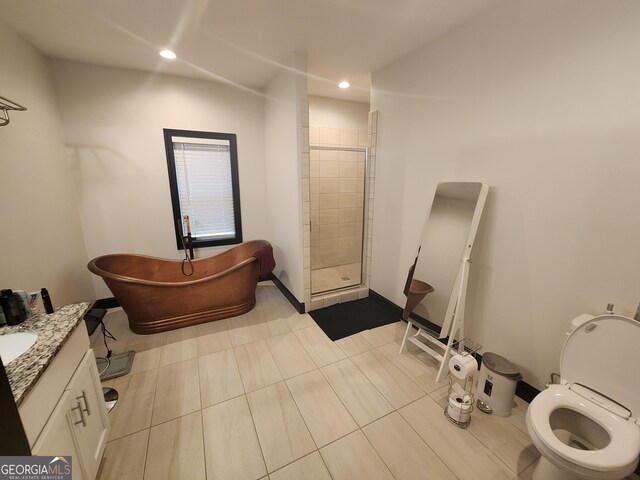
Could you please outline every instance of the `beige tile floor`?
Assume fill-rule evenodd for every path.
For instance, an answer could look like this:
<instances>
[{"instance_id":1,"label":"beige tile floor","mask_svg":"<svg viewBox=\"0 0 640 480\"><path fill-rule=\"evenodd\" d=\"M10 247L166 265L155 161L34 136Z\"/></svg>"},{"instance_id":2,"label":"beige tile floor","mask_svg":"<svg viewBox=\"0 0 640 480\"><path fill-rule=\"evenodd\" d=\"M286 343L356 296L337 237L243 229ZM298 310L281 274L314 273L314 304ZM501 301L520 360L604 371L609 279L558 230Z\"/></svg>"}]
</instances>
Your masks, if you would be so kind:
<instances>
[{"instance_id":1,"label":"beige tile floor","mask_svg":"<svg viewBox=\"0 0 640 480\"><path fill-rule=\"evenodd\" d=\"M109 415L113 426L99 474L99 480L126 479L224 480L239 479L297 480L302 479L529 479L538 454L528 438L525 422L527 404L517 397L512 417L500 418L474 411L470 428L465 431L450 424L443 414L448 384L435 384L436 364L425 354L412 346L405 356L397 353L404 327L401 321L332 343L306 314L299 316L271 282L258 285L256 309L240 317L151 336L139 336L129 332L124 312L111 312L105 322L119 341L110 343L114 351L137 350L131 374L106 382L120 391L120 402ZM105 352L99 332L91 338L97 355Z\"/></svg>"},{"instance_id":2,"label":"beige tile floor","mask_svg":"<svg viewBox=\"0 0 640 480\"><path fill-rule=\"evenodd\" d=\"M311 270L311 293L314 294L361 284L361 262L348 264Z\"/></svg>"}]
</instances>

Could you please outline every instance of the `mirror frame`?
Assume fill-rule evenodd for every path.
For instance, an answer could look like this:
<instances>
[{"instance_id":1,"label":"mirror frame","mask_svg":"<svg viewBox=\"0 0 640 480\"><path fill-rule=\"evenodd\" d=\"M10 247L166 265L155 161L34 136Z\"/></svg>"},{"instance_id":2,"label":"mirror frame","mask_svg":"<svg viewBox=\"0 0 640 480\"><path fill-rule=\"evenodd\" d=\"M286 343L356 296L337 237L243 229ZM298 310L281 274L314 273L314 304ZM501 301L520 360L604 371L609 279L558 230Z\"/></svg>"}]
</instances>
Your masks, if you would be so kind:
<instances>
[{"instance_id":1,"label":"mirror frame","mask_svg":"<svg viewBox=\"0 0 640 480\"><path fill-rule=\"evenodd\" d=\"M464 315L464 310L469 269L465 264L471 262L471 256L477 233L482 216L489 190L489 186L480 182L445 182L448 183L480 183L480 190L473 215L471 221L469 231L458 268L455 281L453 285L449 302L445 315L439 338L444 338L451 334L457 333L451 331L454 317L458 317L462 318ZM464 336L464 330L462 327L459 335Z\"/></svg>"},{"instance_id":2,"label":"mirror frame","mask_svg":"<svg viewBox=\"0 0 640 480\"><path fill-rule=\"evenodd\" d=\"M439 337L435 337L435 332L430 333L419 323L415 326L419 327L417 333L412 333L413 321L409 311L406 318L407 325L400 349L401 354L406 351L407 341L412 343L436 359L440 363L435 382L441 381L448 371L448 364L453 350L460 354L465 348L464 343L468 340L464 336L464 323L465 305L472 251L490 187L482 182L439 182L438 187L444 183L472 183L480 185L480 190L467 235L467 240L463 249L460 261ZM449 337L445 346L440 339L448 336ZM427 216L427 223L431 213L432 203ZM437 196L434 192L434 201ZM421 339L427 340L426 344Z\"/></svg>"}]
</instances>

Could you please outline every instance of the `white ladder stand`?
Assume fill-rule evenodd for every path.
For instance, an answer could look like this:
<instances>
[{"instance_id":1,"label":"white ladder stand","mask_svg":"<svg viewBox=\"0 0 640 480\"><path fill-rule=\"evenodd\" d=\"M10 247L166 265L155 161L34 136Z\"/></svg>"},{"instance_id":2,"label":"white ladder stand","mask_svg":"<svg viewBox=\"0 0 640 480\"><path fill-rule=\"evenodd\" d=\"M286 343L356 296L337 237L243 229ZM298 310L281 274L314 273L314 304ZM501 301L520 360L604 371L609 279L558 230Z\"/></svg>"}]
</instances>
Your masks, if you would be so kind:
<instances>
[{"instance_id":1,"label":"white ladder stand","mask_svg":"<svg viewBox=\"0 0 640 480\"><path fill-rule=\"evenodd\" d=\"M454 285L454 292L457 286L457 295L452 295L447 311L445 323L442 329L440 338L449 337L446 345L438 338L418 324L416 334L410 335L414 324L410 316L406 319L407 325L400 349L400 353L406 353L407 340L441 362L435 382L440 382L448 372L448 363L452 353L461 353L455 347L464 349L463 342L454 342L457 337L461 341L464 337L464 318L465 302L469 271L470 258L465 256L462 260ZM425 339L428 343L424 342L420 339Z\"/></svg>"}]
</instances>

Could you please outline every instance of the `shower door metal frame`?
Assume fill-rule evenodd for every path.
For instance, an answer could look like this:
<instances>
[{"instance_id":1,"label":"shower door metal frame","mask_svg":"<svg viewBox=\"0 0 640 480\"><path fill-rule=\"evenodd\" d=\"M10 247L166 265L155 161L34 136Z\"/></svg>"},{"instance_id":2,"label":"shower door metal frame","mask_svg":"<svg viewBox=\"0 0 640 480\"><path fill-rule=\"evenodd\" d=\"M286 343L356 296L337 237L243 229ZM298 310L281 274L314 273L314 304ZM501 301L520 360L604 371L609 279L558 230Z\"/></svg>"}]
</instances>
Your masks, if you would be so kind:
<instances>
[{"instance_id":1,"label":"shower door metal frame","mask_svg":"<svg viewBox=\"0 0 640 480\"><path fill-rule=\"evenodd\" d=\"M368 186L367 182L369 166L369 147L350 147L330 146L310 145L308 150L341 151L351 151L365 154L364 164L363 189L363 203L362 224L361 253L360 257L361 261L360 274L360 281L358 284L345 287L340 287L321 291L314 293L310 283L311 291L311 296L337 292L354 288L364 285L364 254L365 250L364 246L367 217ZM313 270L312 264L308 275L312 275ZM313 225L310 220L311 229L313 229Z\"/></svg>"}]
</instances>

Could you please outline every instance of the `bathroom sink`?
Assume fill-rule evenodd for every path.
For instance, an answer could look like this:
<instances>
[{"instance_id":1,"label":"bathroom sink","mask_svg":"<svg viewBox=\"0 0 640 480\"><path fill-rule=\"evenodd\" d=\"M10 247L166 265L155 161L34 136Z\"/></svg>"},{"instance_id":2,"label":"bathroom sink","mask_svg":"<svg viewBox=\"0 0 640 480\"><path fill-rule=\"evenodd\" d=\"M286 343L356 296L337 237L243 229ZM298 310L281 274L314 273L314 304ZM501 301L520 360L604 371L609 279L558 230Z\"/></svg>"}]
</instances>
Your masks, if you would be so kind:
<instances>
[{"instance_id":1,"label":"bathroom sink","mask_svg":"<svg viewBox=\"0 0 640 480\"><path fill-rule=\"evenodd\" d=\"M24 353L36 342L38 335L36 332L18 332L10 334L0 335L0 356L4 365L8 365L12 361Z\"/></svg>"}]
</instances>

